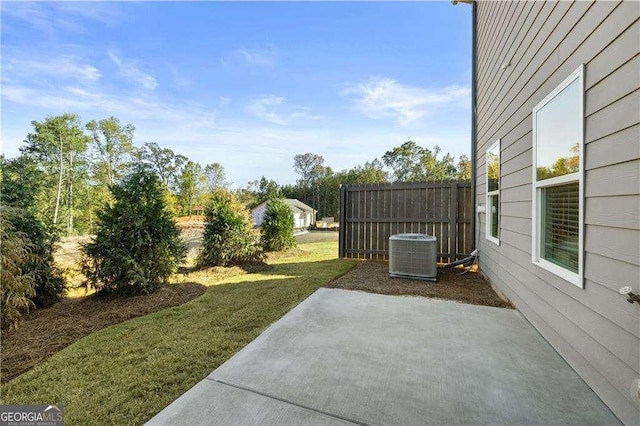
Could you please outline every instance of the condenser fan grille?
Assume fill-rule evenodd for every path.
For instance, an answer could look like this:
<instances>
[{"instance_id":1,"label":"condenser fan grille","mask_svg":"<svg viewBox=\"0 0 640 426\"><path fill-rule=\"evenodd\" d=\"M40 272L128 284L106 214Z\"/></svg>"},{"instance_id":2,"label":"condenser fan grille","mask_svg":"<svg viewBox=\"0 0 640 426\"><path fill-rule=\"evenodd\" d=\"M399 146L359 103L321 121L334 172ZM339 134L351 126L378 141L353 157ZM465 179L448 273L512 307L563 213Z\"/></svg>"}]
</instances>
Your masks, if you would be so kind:
<instances>
[{"instance_id":1,"label":"condenser fan grille","mask_svg":"<svg viewBox=\"0 0 640 426\"><path fill-rule=\"evenodd\" d=\"M400 234L392 235L389 239L389 273L391 277L400 277L435 281L437 274L437 241L436 237L423 234L412 234Z\"/></svg>"}]
</instances>

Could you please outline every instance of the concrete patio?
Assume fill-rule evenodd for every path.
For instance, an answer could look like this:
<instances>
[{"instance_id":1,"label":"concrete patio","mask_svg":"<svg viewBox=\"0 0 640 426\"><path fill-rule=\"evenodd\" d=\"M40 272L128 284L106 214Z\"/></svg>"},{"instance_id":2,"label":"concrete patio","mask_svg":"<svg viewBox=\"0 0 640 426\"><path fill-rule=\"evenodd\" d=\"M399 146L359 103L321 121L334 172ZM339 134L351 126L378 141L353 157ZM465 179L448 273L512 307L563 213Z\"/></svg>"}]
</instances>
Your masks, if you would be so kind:
<instances>
[{"instance_id":1,"label":"concrete patio","mask_svg":"<svg viewBox=\"0 0 640 426\"><path fill-rule=\"evenodd\" d=\"M258 424L298 425L306 424L431 425L469 424L584 425L620 424L618 420L582 380L516 310L484 307L423 298L388 296L333 289L320 289L273 325L251 343L152 419L149 424L196 424L237 425Z\"/></svg>"}]
</instances>

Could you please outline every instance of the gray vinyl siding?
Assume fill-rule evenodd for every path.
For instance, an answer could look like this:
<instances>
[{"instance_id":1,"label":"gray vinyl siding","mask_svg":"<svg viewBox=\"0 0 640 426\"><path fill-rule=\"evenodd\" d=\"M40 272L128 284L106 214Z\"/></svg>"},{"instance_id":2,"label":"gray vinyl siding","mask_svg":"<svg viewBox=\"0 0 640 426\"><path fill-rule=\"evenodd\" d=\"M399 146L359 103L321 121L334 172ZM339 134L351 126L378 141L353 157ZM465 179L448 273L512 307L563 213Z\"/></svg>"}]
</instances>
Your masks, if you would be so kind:
<instances>
[{"instance_id":1,"label":"gray vinyl siding","mask_svg":"<svg viewBox=\"0 0 640 426\"><path fill-rule=\"evenodd\" d=\"M617 291L628 284L639 291L640 280L640 2L478 2L477 7L477 119L476 153L477 203L485 204L485 150L501 138L500 246L485 239L485 215L480 215L480 264L484 273L517 307L626 425L640 425L640 411L632 399L630 389L633 380L640 377L640 305L630 304ZM585 171L584 288L579 288L532 263L532 109L581 64L585 64Z\"/></svg>"}]
</instances>

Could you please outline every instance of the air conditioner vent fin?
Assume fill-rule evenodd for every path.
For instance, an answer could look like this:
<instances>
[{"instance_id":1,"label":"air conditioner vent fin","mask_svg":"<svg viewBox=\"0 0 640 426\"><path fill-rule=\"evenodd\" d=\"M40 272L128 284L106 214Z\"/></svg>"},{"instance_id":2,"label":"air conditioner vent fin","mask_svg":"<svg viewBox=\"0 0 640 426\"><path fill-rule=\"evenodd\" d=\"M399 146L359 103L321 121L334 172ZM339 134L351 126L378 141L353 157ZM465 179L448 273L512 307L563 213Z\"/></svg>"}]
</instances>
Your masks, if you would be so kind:
<instances>
[{"instance_id":1,"label":"air conditioner vent fin","mask_svg":"<svg viewBox=\"0 0 640 426\"><path fill-rule=\"evenodd\" d=\"M389 275L392 277L399 277L435 281L437 274L437 241L436 237L423 234L410 233L392 235L389 239Z\"/></svg>"}]
</instances>

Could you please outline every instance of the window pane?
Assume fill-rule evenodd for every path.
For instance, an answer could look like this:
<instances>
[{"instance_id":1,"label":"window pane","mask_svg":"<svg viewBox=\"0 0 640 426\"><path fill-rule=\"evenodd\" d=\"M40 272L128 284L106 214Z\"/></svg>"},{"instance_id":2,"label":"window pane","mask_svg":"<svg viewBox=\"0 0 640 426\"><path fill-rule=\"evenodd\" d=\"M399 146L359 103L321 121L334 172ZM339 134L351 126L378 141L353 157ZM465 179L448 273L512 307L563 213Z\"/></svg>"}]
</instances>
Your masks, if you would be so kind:
<instances>
[{"instance_id":1,"label":"window pane","mask_svg":"<svg viewBox=\"0 0 640 426\"><path fill-rule=\"evenodd\" d=\"M492 150L488 151L486 156L487 166L487 178L488 190L489 192L494 191L499 189L500 164L499 161L499 143Z\"/></svg>"},{"instance_id":2,"label":"window pane","mask_svg":"<svg viewBox=\"0 0 640 426\"><path fill-rule=\"evenodd\" d=\"M489 196L490 200L490 232L491 236L499 240L499 196L497 195Z\"/></svg>"},{"instance_id":3,"label":"window pane","mask_svg":"<svg viewBox=\"0 0 640 426\"><path fill-rule=\"evenodd\" d=\"M542 180L579 171L579 162L582 120L582 115L580 99L580 80L576 79L536 113L536 137L537 149L536 153L537 163L537 179Z\"/></svg>"},{"instance_id":4,"label":"window pane","mask_svg":"<svg viewBox=\"0 0 640 426\"><path fill-rule=\"evenodd\" d=\"M541 246L541 257L549 261L576 273L578 272L579 210L579 185L577 181L566 185L547 187L542 190L542 202L543 210L541 228L543 232L543 238Z\"/></svg>"}]
</instances>

